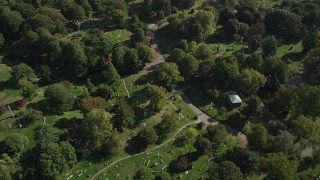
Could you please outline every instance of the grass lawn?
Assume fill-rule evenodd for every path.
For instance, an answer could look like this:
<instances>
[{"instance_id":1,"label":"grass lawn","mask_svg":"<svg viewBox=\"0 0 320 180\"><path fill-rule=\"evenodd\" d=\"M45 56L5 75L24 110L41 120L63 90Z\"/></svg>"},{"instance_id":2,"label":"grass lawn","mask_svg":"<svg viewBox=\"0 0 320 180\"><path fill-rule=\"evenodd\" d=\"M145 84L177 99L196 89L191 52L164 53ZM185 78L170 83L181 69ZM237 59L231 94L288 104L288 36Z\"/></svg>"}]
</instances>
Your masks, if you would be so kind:
<instances>
[{"instance_id":1,"label":"grass lawn","mask_svg":"<svg viewBox=\"0 0 320 180\"><path fill-rule=\"evenodd\" d=\"M0 82L9 80L11 76L11 72L10 74L11 68L5 64L0 64Z\"/></svg>"},{"instance_id":2,"label":"grass lawn","mask_svg":"<svg viewBox=\"0 0 320 180\"><path fill-rule=\"evenodd\" d=\"M132 34L133 33L125 29L113 29L104 33L109 38L111 42L115 44L116 43L122 42L130 40L130 38ZM87 31L88 30L79 30L81 31L76 31L67 35L65 38L69 39L76 38L81 38L85 36Z\"/></svg>"},{"instance_id":3,"label":"grass lawn","mask_svg":"<svg viewBox=\"0 0 320 180\"><path fill-rule=\"evenodd\" d=\"M112 43L117 43L126 41L130 40L130 38L132 34L133 33L125 29L115 29L117 30L108 31L104 34L108 37L109 37Z\"/></svg>"},{"instance_id":4,"label":"grass lawn","mask_svg":"<svg viewBox=\"0 0 320 180\"><path fill-rule=\"evenodd\" d=\"M9 112L8 112L1 116L0 117L0 141L4 139L8 134L15 133L21 133L27 136L29 140L29 144L27 146L24 150L25 151L35 146L35 140L33 135L34 131L34 130L38 125L43 123L43 121L42 120L34 123L26 127L24 127L20 128L15 125L19 118L12 119ZM77 118L82 118L83 116L79 110L75 110L77 111L69 111L62 114L64 115L58 116L59 115L46 116L46 123L49 124L53 124L57 122L58 120L63 118L70 119L74 118L79 119ZM15 113L17 112L19 111L15 111Z\"/></svg>"},{"instance_id":5,"label":"grass lawn","mask_svg":"<svg viewBox=\"0 0 320 180\"><path fill-rule=\"evenodd\" d=\"M244 124L235 119L230 118L231 115L238 111L238 109L230 109L229 104L228 106L227 99L223 96L226 94L230 94L234 92L230 91L221 92L223 91L221 91L219 96L218 98L214 98L207 93L206 91L211 89L210 85L202 83L195 81L188 81L188 85L182 85L183 89L186 94L195 105L202 111L208 115L216 120L221 122L222 123L230 126L238 130L242 129ZM227 111L223 113L219 113L219 110L223 109L224 107ZM212 109L211 106L211 102L212 104Z\"/></svg>"},{"instance_id":6,"label":"grass lawn","mask_svg":"<svg viewBox=\"0 0 320 180\"><path fill-rule=\"evenodd\" d=\"M216 51L218 56L229 56L236 52L240 52L245 53L248 47L246 44L243 44L239 42L233 42L231 43L214 43L210 44L211 49L212 49L215 53ZM217 48L219 47L219 51L217 53Z\"/></svg>"},{"instance_id":7,"label":"grass lawn","mask_svg":"<svg viewBox=\"0 0 320 180\"><path fill-rule=\"evenodd\" d=\"M123 151L111 158L105 158L98 161L83 160L77 163L65 177L72 175L78 179L87 179L91 176L95 174L96 171L101 169L107 164L109 164L116 160L128 155L128 152ZM143 108L141 114L137 114L138 117L139 115L142 119L137 129L129 130L131 129L126 130L122 135L123 139L128 139L132 137L137 133L139 128L141 128L145 125L150 126L154 126L160 122L163 114L170 113L176 113L178 120L178 115L168 99L164 108L159 112L154 112L150 109L146 108ZM148 76L139 74L135 74L124 78L126 84L130 95L128 102L131 103L136 103L137 101L139 107L144 105L140 103L140 99L146 96L145 95L143 89L149 84L145 81ZM194 121L192 117L197 116L182 100L178 95L176 91L168 94L168 97L175 95L177 98L170 100L174 105L181 108L181 112L185 118L183 118L178 122L178 126L181 127L184 125ZM123 84L123 87L120 87L119 95L127 96L126 92ZM174 133L168 134L168 138L173 137ZM157 145L151 145L149 148L156 146ZM146 117L144 117L144 112L146 112ZM81 174L81 170L86 172Z\"/></svg>"},{"instance_id":8,"label":"grass lawn","mask_svg":"<svg viewBox=\"0 0 320 180\"><path fill-rule=\"evenodd\" d=\"M149 154L145 153L135 156L123 161L116 164L100 175L99 179L107 179L105 178L114 179L125 179L132 178L139 167L144 166L148 166L153 171L154 175L162 171L171 171L168 168L173 160L176 160L179 156L187 154L196 150L193 146L194 140L190 140L185 146L181 147L176 147L173 140L167 144L158 149L151 150ZM207 171L210 167L211 161L208 156L201 156L195 158L192 163L193 168L187 171L173 174L174 179L180 178L181 179L197 179L200 177L207 178L208 176ZM237 137L230 137L231 139L227 140L224 146L219 147L216 151L217 154L222 154L226 152L226 150L234 148L238 143ZM186 130L184 129L178 136L180 136Z\"/></svg>"}]
</instances>

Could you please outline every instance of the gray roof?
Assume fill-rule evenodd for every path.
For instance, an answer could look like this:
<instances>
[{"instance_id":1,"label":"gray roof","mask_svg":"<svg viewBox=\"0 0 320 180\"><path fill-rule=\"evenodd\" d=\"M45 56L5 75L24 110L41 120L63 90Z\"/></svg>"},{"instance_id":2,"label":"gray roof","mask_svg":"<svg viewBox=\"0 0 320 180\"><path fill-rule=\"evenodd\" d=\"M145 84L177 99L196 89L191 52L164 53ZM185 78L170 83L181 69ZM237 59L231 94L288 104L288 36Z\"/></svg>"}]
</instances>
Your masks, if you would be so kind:
<instances>
[{"instance_id":1,"label":"gray roof","mask_svg":"<svg viewBox=\"0 0 320 180\"><path fill-rule=\"evenodd\" d=\"M228 97L230 100L232 104L237 104L242 103L242 101L238 94L231 94L229 95L228 96Z\"/></svg>"}]
</instances>

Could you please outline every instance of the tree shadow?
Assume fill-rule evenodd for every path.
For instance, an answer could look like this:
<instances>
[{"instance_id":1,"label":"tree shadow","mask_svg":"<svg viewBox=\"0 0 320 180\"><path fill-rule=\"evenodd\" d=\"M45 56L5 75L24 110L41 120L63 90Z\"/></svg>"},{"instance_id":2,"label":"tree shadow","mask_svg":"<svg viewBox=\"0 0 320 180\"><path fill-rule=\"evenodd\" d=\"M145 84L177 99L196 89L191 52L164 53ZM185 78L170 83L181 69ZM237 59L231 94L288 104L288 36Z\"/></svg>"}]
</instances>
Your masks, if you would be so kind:
<instances>
[{"instance_id":1,"label":"tree shadow","mask_svg":"<svg viewBox=\"0 0 320 180\"><path fill-rule=\"evenodd\" d=\"M295 62L297 62L301 61L304 55L302 52L293 52L286 54L283 56L282 56L281 60L285 61L289 59Z\"/></svg>"},{"instance_id":2,"label":"tree shadow","mask_svg":"<svg viewBox=\"0 0 320 180\"><path fill-rule=\"evenodd\" d=\"M147 148L147 145L142 144L137 136L133 137L128 141L128 146L124 148L125 152L126 152L131 155L137 154L141 152Z\"/></svg>"},{"instance_id":3,"label":"tree shadow","mask_svg":"<svg viewBox=\"0 0 320 180\"><path fill-rule=\"evenodd\" d=\"M167 54L173 49L177 47L178 47L180 41L178 36L177 35L173 35L170 31L169 26L163 26L165 27L161 28L155 32L156 42L158 46L158 47L163 54Z\"/></svg>"}]
</instances>

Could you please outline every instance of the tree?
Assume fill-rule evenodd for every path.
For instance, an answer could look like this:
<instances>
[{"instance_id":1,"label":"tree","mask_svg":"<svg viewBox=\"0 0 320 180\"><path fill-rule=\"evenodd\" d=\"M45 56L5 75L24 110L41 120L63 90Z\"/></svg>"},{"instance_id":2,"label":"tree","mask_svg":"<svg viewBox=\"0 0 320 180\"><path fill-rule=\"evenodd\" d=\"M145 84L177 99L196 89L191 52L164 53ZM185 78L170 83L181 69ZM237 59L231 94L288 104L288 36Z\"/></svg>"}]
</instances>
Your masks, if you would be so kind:
<instances>
[{"instance_id":1,"label":"tree","mask_svg":"<svg viewBox=\"0 0 320 180\"><path fill-rule=\"evenodd\" d=\"M5 40L1 32L0 34L0 49L4 46Z\"/></svg>"},{"instance_id":2,"label":"tree","mask_svg":"<svg viewBox=\"0 0 320 180\"><path fill-rule=\"evenodd\" d=\"M42 120L43 116L42 117L42 112L38 110L32 109L28 110L23 114L26 115L22 118L22 122L27 125L35 122L38 121Z\"/></svg>"},{"instance_id":3,"label":"tree","mask_svg":"<svg viewBox=\"0 0 320 180\"><path fill-rule=\"evenodd\" d=\"M292 125L293 132L297 135L296 136L305 138L313 144L315 144L315 145L320 143L320 124L318 121L314 121L310 118L309 118L302 115L295 120L291 123Z\"/></svg>"},{"instance_id":4,"label":"tree","mask_svg":"<svg viewBox=\"0 0 320 180\"><path fill-rule=\"evenodd\" d=\"M274 56L277 52L277 41L275 37L273 36L268 36L264 38L262 42L262 48L264 55L269 56Z\"/></svg>"},{"instance_id":5,"label":"tree","mask_svg":"<svg viewBox=\"0 0 320 180\"><path fill-rule=\"evenodd\" d=\"M199 40L197 41L202 41L206 39L212 34L214 33L215 27L215 18L214 14L210 11L200 11L195 15L194 19L194 23L192 27L193 32L192 32L194 39Z\"/></svg>"},{"instance_id":6,"label":"tree","mask_svg":"<svg viewBox=\"0 0 320 180\"><path fill-rule=\"evenodd\" d=\"M239 39L240 24L238 20L235 18L233 18L229 20L228 21L223 27L224 27L225 34L231 39Z\"/></svg>"},{"instance_id":7,"label":"tree","mask_svg":"<svg viewBox=\"0 0 320 180\"><path fill-rule=\"evenodd\" d=\"M7 180L16 179L19 177L15 176L21 171L21 167L20 166L17 162L18 161L17 157L13 158L12 158L8 155L4 153L4 154L1 155L0 160L0 171L1 177L0 175L0 180Z\"/></svg>"},{"instance_id":8,"label":"tree","mask_svg":"<svg viewBox=\"0 0 320 180\"><path fill-rule=\"evenodd\" d=\"M20 79L25 79L31 81L35 79L36 77L37 79L37 77L34 72L32 68L29 66L23 63L16 65L12 68L12 80L16 83L18 83Z\"/></svg>"},{"instance_id":9,"label":"tree","mask_svg":"<svg viewBox=\"0 0 320 180\"><path fill-rule=\"evenodd\" d=\"M209 60L212 56L214 54L210 47L211 46L206 45L208 44L200 43L197 48L194 54L194 55L196 58L204 61L205 60Z\"/></svg>"},{"instance_id":10,"label":"tree","mask_svg":"<svg viewBox=\"0 0 320 180\"><path fill-rule=\"evenodd\" d=\"M103 72L103 76L105 80L106 80L108 85L117 87L119 86L121 82L121 78L117 71L113 65L114 64L110 63L106 66L106 68Z\"/></svg>"},{"instance_id":11,"label":"tree","mask_svg":"<svg viewBox=\"0 0 320 180\"><path fill-rule=\"evenodd\" d=\"M36 10L31 4L23 3L17 3L17 4L13 6L13 10L14 10L20 13L22 17L27 19L31 17L36 14Z\"/></svg>"},{"instance_id":12,"label":"tree","mask_svg":"<svg viewBox=\"0 0 320 180\"><path fill-rule=\"evenodd\" d=\"M140 142L141 146L143 146L142 148L147 146L148 145L153 143L158 139L158 135L157 135L155 130L154 129L154 128L147 126L142 129L141 129L137 135L138 142Z\"/></svg>"},{"instance_id":13,"label":"tree","mask_svg":"<svg viewBox=\"0 0 320 180\"><path fill-rule=\"evenodd\" d=\"M85 12L83 8L83 7L76 3L71 3L73 4L68 5L62 12L65 17L70 20L76 20L81 21L85 19Z\"/></svg>"},{"instance_id":14,"label":"tree","mask_svg":"<svg viewBox=\"0 0 320 180\"><path fill-rule=\"evenodd\" d=\"M320 32L318 31L311 31L313 32L309 32L307 36L303 39L302 40L303 52L308 52L310 49L317 48L319 47L320 43L319 44L320 38Z\"/></svg>"},{"instance_id":15,"label":"tree","mask_svg":"<svg viewBox=\"0 0 320 180\"><path fill-rule=\"evenodd\" d=\"M268 134L268 131L263 124L255 124L257 125L253 125L251 129L251 134L250 132L248 136L249 144L250 148L254 150L261 151L268 149L272 144L273 140L273 138L272 136Z\"/></svg>"},{"instance_id":16,"label":"tree","mask_svg":"<svg viewBox=\"0 0 320 180\"><path fill-rule=\"evenodd\" d=\"M22 152L29 142L29 141L28 137L23 134L19 133L15 133L7 135L1 144L2 144L2 148L1 148L3 153L8 153L6 154L14 155Z\"/></svg>"},{"instance_id":17,"label":"tree","mask_svg":"<svg viewBox=\"0 0 320 180\"><path fill-rule=\"evenodd\" d=\"M178 158L175 163L175 168L179 171L184 171L190 168L191 167L191 163L189 162L189 158L186 156L182 156L178 157Z\"/></svg>"},{"instance_id":18,"label":"tree","mask_svg":"<svg viewBox=\"0 0 320 180\"><path fill-rule=\"evenodd\" d=\"M64 62L64 64L60 64L60 66L64 66L61 68L66 68L70 74L71 75L75 77L80 77L84 76L87 71L87 58L83 47L82 47L80 42L74 41L66 41L62 43L62 58Z\"/></svg>"},{"instance_id":19,"label":"tree","mask_svg":"<svg viewBox=\"0 0 320 180\"><path fill-rule=\"evenodd\" d=\"M135 42L142 42L146 39L146 35L143 29L142 28L138 28L134 30L134 32L132 36L132 40Z\"/></svg>"},{"instance_id":20,"label":"tree","mask_svg":"<svg viewBox=\"0 0 320 180\"><path fill-rule=\"evenodd\" d=\"M155 80L155 82L171 91L174 87L175 87L177 83L181 82L185 79L181 76L180 75L180 71L179 73L178 66L174 63L166 62L162 64L159 69L156 70L154 74Z\"/></svg>"},{"instance_id":21,"label":"tree","mask_svg":"<svg viewBox=\"0 0 320 180\"><path fill-rule=\"evenodd\" d=\"M125 148L126 142L124 139L120 137L118 133L113 133L112 137L111 138L107 140L106 144L104 144L103 148L105 153L108 155L114 155L118 153Z\"/></svg>"},{"instance_id":22,"label":"tree","mask_svg":"<svg viewBox=\"0 0 320 180\"><path fill-rule=\"evenodd\" d=\"M290 38L297 38L299 35L299 31L302 25L302 17L294 13L284 10L275 10L277 11L273 11L266 15L265 20L266 28L267 30L270 34L279 35L283 37Z\"/></svg>"},{"instance_id":23,"label":"tree","mask_svg":"<svg viewBox=\"0 0 320 180\"><path fill-rule=\"evenodd\" d=\"M243 175L241 172L239 167L232 162L230 161L224 161L218 164L214 164L210 167L209 172L209 178L215 180L215 179L224 180L236 180L243 179Z\"/></svg>"},{"instance_id":24,"label":"tree","mask_svg":"<svg viewBox=\"0 0 320 180\"><path fill-rule=\"evenodd\" d=\"M261 36L257 34L249 36L248 41L248 46L251 51L252 52L256 52L254 51L258 50L261 45Z\"/></svg>"},{"instance_id":25,"label":"tree","mask_svg":"<svg viewBox=\"0 0 320 180\"><path fill-rule=\"evenodd\" d=\"M81 108L82 112L87 113L93 110L94 109L106 109L110 107L112 105L105 99L101 97L94 97L88 96L81 99L80 104L80 110Z\"/></svg>"},{"instance_id":26,"label":"tree","mask_svg":"<svg viewBox=\"0 0 320 180\"><path fill-rule=\"evenodd\" d=\"M262 69L263 73L267 78L267 84L270 88L272 82L272 78L276 79L280 82L282 83L288 80L290 71L289 73L288 65L280 60L279 58L273 57L269 57L264 60Z\"/></svg>"},{"instance_id":27,"label":"tree","mask_svg":"<svg viewBox=\"0 0 320 180\"><path fill-rule=\"evenodd\" d=\"M41 14L36 14L36 15L32 17L26 21L28 25L29 26L35 31L39 28L43 28L51 32L54 32L56 24L49 16Z\"/></svg>"},{"instance_id":28,"label":"tree","mask_svg":"<svg viewBox=\"0 0 320 180\"><path fill-rule=\"evenodd\" d=\"M234 79L238 76L239 72L239 68L237 63L234 57L227 57L222 60L218 61L218 62L214 67L214 71L216 79L219 83L221 85L224 87L226 87L230 86Z\"/></svg>"},{"instance_id":29,"label":"tree","mask_svg":"<svg viewBox=\"0 0 320 180\"><path fill-rule=\"evenodd\" d=\"M140 60L141 59L143 63L143 64L152 62L153 58L154 58L152 52L151 48L148 46L141 43L138 43L137 46L137 52Z\"/></svg>"},{"instance_id":30,"label":"tree","mask_svg":"<svg viewBox=\"0 0 320 180\"><path fill-rule=\"evenodd\" d=\"M199 62L193 55L185 54L187 55L182 58L182 62L180 66L179 67L180 70L183 75L188 76L192 76L196 74L198 70L199 66Z\"/></svg>"},{"instance_id":31,"label":"tree","mask_svg":"<svg viewBox=\"0 0 320 180\"><path fill-rule=\"evenodd\" d=\"M304 62L304 66L307 71L306 77L307 79L310 83L315 85L320 84L320 55L319 57L320 48L310 49L309 51L305 57Z\"/></svg>"},{"instance_id":32,"label":"tree","mask_svg":"<svg viewBox=\"0 0 320 180\"><path fill-rule=\"evenodd\" d=\"M245 101L246 105L241 110L241 114L247 119L251 121L259 122L261 119L263 115L263 108L261 106L261 102L260 98L254 95L255 96L252 96Z\"/></svg>"},{"instance_id":33,"label":"tree","mask_svg":"<svg viewBox=\"0 0 320 180\"><path fill-rule=\"evenodd\" d=\"M52 143L56 143L58 142L61 135L62 135L62 131L59 129L51 125L45 124L41 124L35 129L34 136L37 143L37 146L41 149L43 149L47 146Z\"/></svg>"},{"instance_id":34,"label":"tree","mask_svg":"<svg viewBox=\"0 0 320 180\"><path fill-rule=\"evenodd\" d=\"M38 89L38 86L29 81L25 79L20 79L18 83L20 87L21 95L26 99L30 100L35 97L36 94Z\"/></svg>"},{"instance_id":35,"label":"tree","mask_svg":"<svg viewBox=\"0 0 320 180\"><path fill-rule=\"evenodd\" d=\"M67 111L73 108L73 105L75 100L73 94L71 94L65 86L61 84L52 84L46 89L44 93L44 97L50 109L51 109L58 112L62 112Z\"/></svg>"},{"instance_id":36,"label":"tree","mask_svg":"<svg viewBox=\"0 0 320 180\"><path fill-rule=\"evenodd\" d=\"M270 153L265 156L262 160L260 164L261 168L261 170L267 174L266 180L267 179L281 179L285 180L294 179L300 179L298 178L297 169L298 165L296 161L289 161L286 156L282 153Z\"/></svg>"},{"instance_id":37,"label":"tree","mask_svg":"<svg viewBox=\"0 0 320 180\"><path fill-rule=\"evenodd\" d=\"M202 137L198 137L195 143L194 142L194 146L200 154L210 155L212 151L213 148L211 143L209 139Z\"/></svg>"},{"instance_id":38,"label":"tree","mask_svg":"<svg viewBox=\"0 0 320 180\"><path fill-rule=\"evenodd\" d=\"M82 39L85 45L84 51L88 59L88 65L90 70L94 72L100 72L105 65L106 62L105 62L107 58L113 47L113 43L111 42L109 37L105 35L105 33L101 30L97 28L93 28L93 29L88 30L86 34Z\"/></svg>"},{"instance_id":39,"label":"tree","mask_svg":"<svg viewBox=\"0 0 320 180\"><path fill-rule=\"evenodd\" d=\"M238 148L236 148L234 149L226 155L226 160L228 160L234 162L240 169L242 173L250 174L252 172L256 172L258 169L258 161L260 160L260 156L258 152L254 151L250 151L246 149Z\"/></svg>"},{"instance_id":40,"label":"tree","mask_svg":"<svg viewBox=\"0 0 320 180\"><path fill-rule=\"evenodd\" d=\"M282 152L288 155L289 156L297 156L300 151L300 146L296 141L297 138L294 135L287 131L280 131L280 133L275 137L275 141L272 148L275 152Z\"/></svg>"},{"instance_id":41,"label":"tree","mask_svg":"<svg viewBox=\"0 0 320 180\"><path fill-rule=\"evenodd\" d=\"M166 16L171 15L171 2L170 0L166 0L156 1L153 0L151 5L152 7L152 11L153 9L156 13L157 11L158 18L162 19L163 18Z\"/></svg>"},{"instance_id":42,"label":"tree","mask_svg":"<svg viewBox=\"0 0 320 180\"><path fill-rule=\"evenodd\" d=\"M136 122L134 110L131 107L127 102L123 100L119 100L116 105L114 109L115 113L114 119L114 123L115 127L119 130L123 130L126 128L133 128Z\"/></svg>"},{"instance_id":43,"label":"tree","mask_svg":"<svg viewBox=\"0 0 320 180\"><path fill-rule=\"evenodd\" d=\"M142 67L142 61L140 60L136 49L130 49L126 51L124 58L126 60L124 65L126 70L125 72L127 73L129 72L133 72L137 70Z\"/></svg>"},{"instance_id":44,"label":"tree","mask_svg":"<svg viewBox=\"0 0 320 180\"><path fill-rule=\"evenodd\" d=\"M134 177L132 178L135 180L147 180L154 179L154 177L151 170L147 167L143 166L141 166L137 171Z\"/></svg>"},{"instance_id":45,"label":"tree","mask_svg":"<svg viewBox=\"0 0 320 180\"><path fill-rule=\"evenodd\" d=\"M162 110L165 104L166 93L164 88L160 87L161 86L149 85L146 90L149 98L150 98L150 105L158 111Z\"/></svg>"},{"instance_id":46,"label":"tree","mask_svg":"<svg viewBox=\"0 0 320 180\"><path fill-rule=\"evenodd\" d=\"M91 152L97 151L101 150L102 147L112 135L113 129L111 122L112 115L109 113L101 109L93 109L91 112L87 113L84 120L82 121L81 126L81 131L83 135L83 143L84 148Z\"/></svg>"},{"instance_id":47,"label":"tree","mask_svg":"<svg viewBox=\"0 0 320 180\"><path fill-rule=\"evenodd\" d=\"M211 125L207 126L206 132L206 136L210 141L214 143L218 146L220 144L225 140L228 135L228 131L226 130L225 126L221 125Z\"/></svg>"},{"instance_id":48,"label":"tree","mask_svg":"<svg viewBox=\"0 0 320 180\"><path fill-rule=\"evenodd\" d=\"M176 117L172 114L165 114L162 118L162 120L155 128L157 132L158 136L163 136L168 134L174 131L178 124L177 123Z\"/></svg>"},{"instance_id":49,"label":"tree","mask_svg":"<svg viewBox=\"0 0 320 180\"><path fill-rule=\"evenodd\" d=\"M52 143L42 150L39 159L39 161L38 165L42 175L43 176L47 178L52 178L56 177L62 173L69 169L77 162L77 158L75 153L75 149L67 142L61 142L58 144Z\"/></svg>"},{"instance_id":50,"label":"tree","mask_svg":"<svg viewBox=\"0 0 320 180\"><path fill-rule=\"evenodd\" d=\"M124 66L123 68L124 62L124 57L126 53L127 49L126 47L120 46L121 47L116 47L112 52L112 57L111 55L112 63L115 67L120 73L124 73L125 71Z\"/></svg>"},{"instance_id":51,"label":"tree","mask_svg":"<svg viewBox=\"0 0 320 180\"><path fill-rule=\"evenodd\" d=\"M240 74L235 80L235 86L241 93L250 94L257 92L260 88L264 86L267 80L264 75L255 70L251 69L244 69Z\"/></svg>"},{"instance_id":52,"label":"tree","mask_svg":"<svg viewBox=\"0 0 320 180\"><path fill-rule=\"evenodd\" d=\"M9 9L4 9L4 10L0 12L0 21L1 33L5 34L6 35L12 35L18 31L24 19L23 18L20 13L16 11L12 11Z\"/></svg>"}]
</instances>

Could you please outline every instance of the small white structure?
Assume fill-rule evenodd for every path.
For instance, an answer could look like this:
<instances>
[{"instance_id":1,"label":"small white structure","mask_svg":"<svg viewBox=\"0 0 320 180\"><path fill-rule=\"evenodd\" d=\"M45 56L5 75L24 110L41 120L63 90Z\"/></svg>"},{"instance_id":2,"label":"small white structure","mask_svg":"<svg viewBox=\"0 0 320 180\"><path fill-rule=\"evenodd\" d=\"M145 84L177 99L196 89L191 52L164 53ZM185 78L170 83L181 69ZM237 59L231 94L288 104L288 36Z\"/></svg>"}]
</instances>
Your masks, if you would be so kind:
<instances>
[{"instance_id":1,"label":"small white structure","mask_svg":"<svg viewBox=\"0 0 320 180\"><path fill-rule=\"evenodd\" d=\"M228 101L231 107L236 107L241 105L242 101L238 94L229 94L231 95L227 95Z\"/></svg>"}]
</instances>

